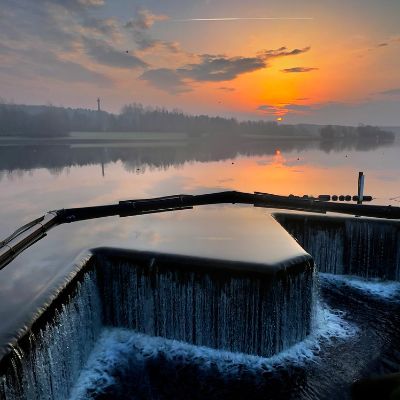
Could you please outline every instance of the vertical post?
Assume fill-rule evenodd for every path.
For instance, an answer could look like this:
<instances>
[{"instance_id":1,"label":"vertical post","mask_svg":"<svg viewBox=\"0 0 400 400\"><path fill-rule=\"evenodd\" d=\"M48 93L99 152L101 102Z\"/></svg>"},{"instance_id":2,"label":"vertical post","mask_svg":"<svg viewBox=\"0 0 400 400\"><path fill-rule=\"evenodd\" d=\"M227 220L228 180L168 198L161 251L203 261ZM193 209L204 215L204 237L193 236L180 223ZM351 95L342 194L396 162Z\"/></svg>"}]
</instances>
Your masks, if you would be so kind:
<instances>
[{"instance_id":1,"label":"vertical post","mask_svg":"<svg viewBox=\"0 0 400 400\"><path fill-rule=\"evenodd\" d=\"M363 199L364 187L364 176L363 172L359 172L358 181L358 197L357 204L362 204Z\"/></svg>"},{"instance_id":2,"label":"vertical post","mask_svg":"<svg viewBox=\"0 0 400 400\"><path fill-rule=\"evenodd\" d=\"M97 99L98 110L96 111L100 112L101 111L100 102L100 98Z\"/></svg>"}]
</instances>

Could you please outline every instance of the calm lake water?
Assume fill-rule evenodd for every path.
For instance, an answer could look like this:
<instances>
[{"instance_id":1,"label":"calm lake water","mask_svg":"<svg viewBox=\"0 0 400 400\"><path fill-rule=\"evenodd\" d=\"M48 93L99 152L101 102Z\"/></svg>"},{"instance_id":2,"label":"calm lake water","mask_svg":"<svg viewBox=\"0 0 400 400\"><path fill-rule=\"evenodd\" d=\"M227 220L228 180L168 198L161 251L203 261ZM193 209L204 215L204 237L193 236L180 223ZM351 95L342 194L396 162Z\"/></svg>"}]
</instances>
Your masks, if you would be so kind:
<instances>
[{"instance_id":1,"label":"calm lake water","mask_svg":"<svg viewBox=\"0 0 400 400\"><path fill-rule=\"evenodd\" d=\"M0 237L5 237L20 225L37 217L49 210L74 207L114 203L120 200L161 196L184 193L195 194L232 189L251 192L258 191L285 195L356 194L358 171L364 171L366 178L365 194L374 196L374 204L388 204L397 205L400 200L400 148L398 143L384 145L354 146L339 143L327 145L317 141L267 141L263 140L236 147L228 143L210 145L196 142L120 142L106 143L92 142L65 144L0 145Z\"/></svg>"},{"instance_id":2,"label":"calm lake water","mask_svg":"<svg viewBox=\"0 0 400 400\"><path fill-rule=\"evenodd\" d=\"M395 143L384 146L352 146L341 144L328 145L317 141L258 141L240 147L230 144L211 146L196 142L134 142L50 144L0 145L0 239L21 225L53 209L116 203L120 200L161 196L184 193L195 194L234 189L247 192L260 191L285 195L356 194L358 171L364 171L366 178L365 194L373 195L375 204L400 205L399 146ZM372 372L388 373L399 363L398 323L400 290L397 282L370 282L342 277L347 285L326 275L321 281L320 299L323 303L321 325L328 330L301 343L286 354L290 360L285 367L266 369L254 359L239 360L234 369L230 358L220 360L221 355L211 350L201 359L190 346L169 349L169 343L145 340L147 348L140 348L141 336L131 332L121 334L125 342L136 341L138 350L132 353L140 362L139 366L132 364L151 384L143 388L112 388L149 397L147 391L156 391L168 398L186 398L199 391L199 398L230 398L238 397L265 398L273 383L273 398L349 398L350 386L353 381ZM62 225L51 230L47 237L31 246L1 271L0 291L0 344L4 346L46 306L53 290L62 284L88 249L99 246L111 246L260 262L270 259L273 248L284 255L274 227L278 225L265 209L246 206L201 206L193 210L125 218L114 217ZM120 348L119 333L112 332L100 341L93 356L101 361L105 349ZM90 362L89 372L81 376L81 390L89 390L93 382ZM208 359L215 360L219 373L209 367ZM152 375L150 371L163 371L164 376ZM167 366L163 354L169 354ZM94 370L102 372L94 362ZM294 251L299 246L293 241Z\"/></svg>"}]
</instances>

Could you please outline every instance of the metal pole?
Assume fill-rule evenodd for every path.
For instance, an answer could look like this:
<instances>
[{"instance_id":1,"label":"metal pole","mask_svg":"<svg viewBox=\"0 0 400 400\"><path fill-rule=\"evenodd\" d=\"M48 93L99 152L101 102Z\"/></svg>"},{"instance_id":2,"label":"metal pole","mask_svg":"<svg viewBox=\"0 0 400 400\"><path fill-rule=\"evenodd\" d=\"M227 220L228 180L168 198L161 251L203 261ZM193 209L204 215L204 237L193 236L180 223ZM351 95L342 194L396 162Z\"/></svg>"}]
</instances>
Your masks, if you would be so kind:
<instances>
[{"instance_id":1,"label":"metal pole","mask_svg":"<svg viewBox=\"0 0 400 400\"><path fill-rule=\"evenodd\" d=\"M364 176L363 172L359 172L358 181L358 197L357 204L359 204L361 205L363 200L364 186Z\"/></svg>"}]
</instances>

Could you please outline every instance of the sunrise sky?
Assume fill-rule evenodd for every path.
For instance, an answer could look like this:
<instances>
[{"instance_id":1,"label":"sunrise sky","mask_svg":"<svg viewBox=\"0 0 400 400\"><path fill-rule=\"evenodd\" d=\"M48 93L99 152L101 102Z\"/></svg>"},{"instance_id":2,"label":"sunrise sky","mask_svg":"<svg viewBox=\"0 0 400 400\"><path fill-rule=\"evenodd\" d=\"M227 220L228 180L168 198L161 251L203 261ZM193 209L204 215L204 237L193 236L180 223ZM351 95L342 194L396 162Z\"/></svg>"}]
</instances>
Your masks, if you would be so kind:
<instances>
[{"instance_id":1,"label":"sunrise sky","mask_svg":"<svg viewBox=\"0 0 400 400\"><path fill-rule=\"evenodd\" d=\"M275 120L280 117L286 122L393 125L400 125L400 0L394 0L162 0L156 1L110 0L0 0L0 97L7 101L29 104L46 104L90 108L96 108L96 99L99 95L105 110L117 113L124 104L134 102L180 109L193 114L202 113L248 119Z\"/></svg>"}]
</instances>

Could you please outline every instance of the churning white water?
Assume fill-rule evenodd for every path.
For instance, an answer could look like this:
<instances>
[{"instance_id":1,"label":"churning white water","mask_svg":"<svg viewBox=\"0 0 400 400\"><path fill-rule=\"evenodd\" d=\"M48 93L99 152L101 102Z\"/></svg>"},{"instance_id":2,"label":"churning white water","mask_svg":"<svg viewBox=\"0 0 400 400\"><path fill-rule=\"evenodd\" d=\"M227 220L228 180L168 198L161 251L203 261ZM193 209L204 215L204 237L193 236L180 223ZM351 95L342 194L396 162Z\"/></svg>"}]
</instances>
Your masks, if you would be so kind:
<instances>
[{"instance_id":1,"label":"churning white water","mask_svg":"<svg viewBox=\"0 0 400 400\"><path fill-rule=\"evenodd\" d=\"M345 340L357 334L357 327L343 319L343 313L331 309L323 304L318 304L316 314L317 318L313 333L303 341L280 353L268 358L217 350L201 346L196 346L178 341L144 335L131 330L118 328L105 328L102 332L88 361L72 391L70 400L81 400L86 399L88 393L95 396L104 392L107 387L118 384L115 378L116 375L123 375L125 370L136 370L139 375L135 379L145 379L144 364L150 360L155 359L161 354L165 357L167 362L173 364L177 363L194 365L203 370L212 367L217 369L219 375L233 377L244 369L254 374L259 374L263 372L286 367L291 364L305 367L308 362L318 362L318 353L322 344L333 340Z\"/></svg>"}]
</instances>

